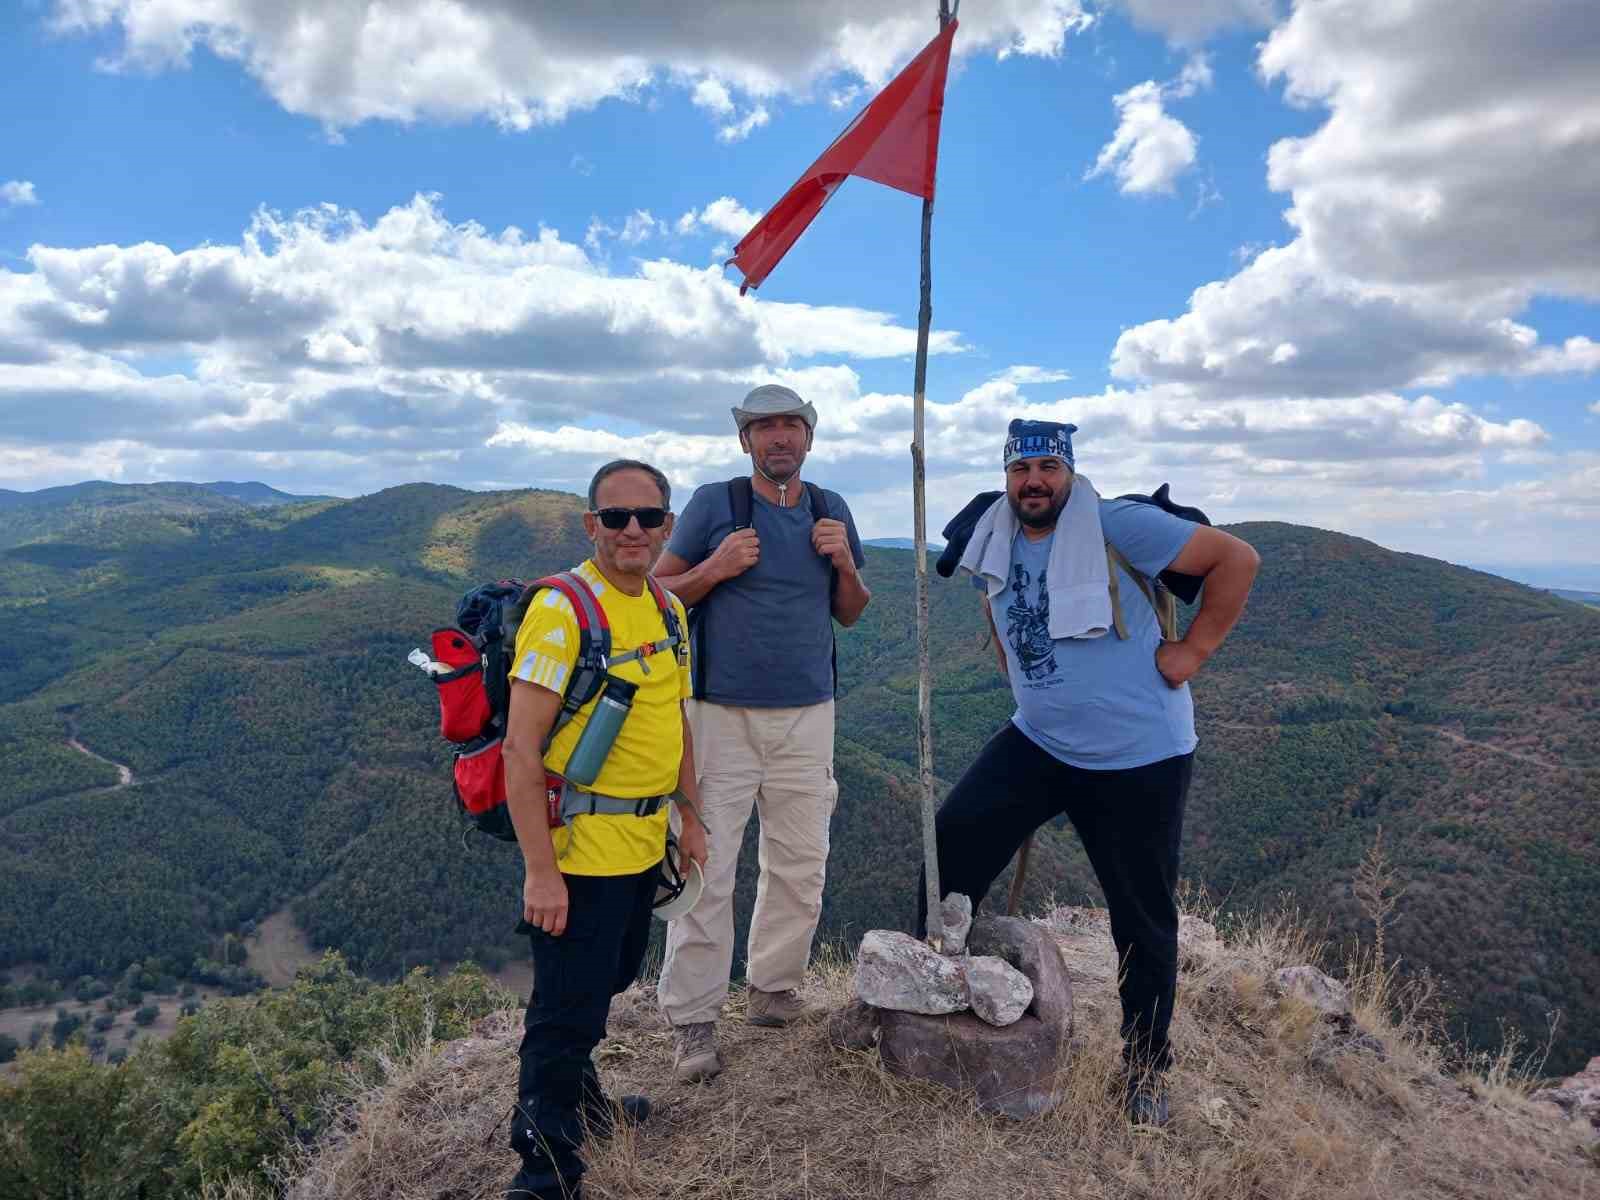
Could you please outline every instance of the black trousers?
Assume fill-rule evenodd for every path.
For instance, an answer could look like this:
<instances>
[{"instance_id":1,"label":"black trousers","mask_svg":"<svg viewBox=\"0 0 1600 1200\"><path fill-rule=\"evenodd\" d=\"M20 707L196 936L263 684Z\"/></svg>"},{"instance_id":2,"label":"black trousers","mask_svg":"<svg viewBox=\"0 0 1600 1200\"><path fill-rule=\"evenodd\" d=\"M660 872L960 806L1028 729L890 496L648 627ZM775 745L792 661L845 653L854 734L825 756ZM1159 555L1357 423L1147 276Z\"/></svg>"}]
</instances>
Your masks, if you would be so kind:
<instances>
[{"instance_id":1,"label":"black trousers","mask_svg":"<svg viewBox=\"0 0 1600 1200\"><path fill-rule=\"evenodd\" d=\"M568 927L559 938L535 928L530 933L535 981L526 1012L519 1056L518 1102L511 1123L511 1146L523 1159L510 1193L533 1200L551 1200L575 1193L585 1167L577 1154L584 1137L584 1110L594 1116L605 1103L591 1055L604 1036L611 997L627 988L637 977L649 939L652 904L659 870L654 866L643 872L619 877L564 875L569 897Z\"/></svg>"},{"instance_id":2,"label":"black trousers","mask_svg":"<svg viewBox=\"0 0 1600 1200\"><path fill-rule=\"evenodd\" d=\"M935 815L941 894L966 894L976 907L1030 833L1048 820L1065 814L1075 827L1105 895L1114 945L1121 964L1120 993L1125 1057L1133 1070L1163 1070L1171 1064L1169 1033L1176 990L1178 917L1175 895L1185 801L1192 770L1192 753L1134 768L1103 771L1081 769L1059 762L1008 722L989 741ZM919 931L926 927L926 888L919 888Z\"/></svg>"}]
</instances>

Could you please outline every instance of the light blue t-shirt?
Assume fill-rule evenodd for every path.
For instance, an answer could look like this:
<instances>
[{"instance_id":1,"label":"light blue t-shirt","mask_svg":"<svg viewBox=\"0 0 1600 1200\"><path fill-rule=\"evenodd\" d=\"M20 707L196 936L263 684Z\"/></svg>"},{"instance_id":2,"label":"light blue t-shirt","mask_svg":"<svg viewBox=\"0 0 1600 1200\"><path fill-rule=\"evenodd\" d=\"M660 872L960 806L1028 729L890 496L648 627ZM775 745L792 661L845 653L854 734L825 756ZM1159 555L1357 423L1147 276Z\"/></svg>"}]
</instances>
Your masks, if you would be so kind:
<instances>
[{"instance_id":1,"label":"light blue t-shirt","mask_svg":"<svg viewBox=\"0 0 1600 1200\"><path fill-rule=\"evenodd\" d=\"M1197 743L1189 686L1170 688L1155 666L1155 655L1162 638L1154 611L1131 577L1119 569L1120 604L1129 636L1124 641L1113 629L1097 639L1050 639L1047 570L1053 536L1030 542L1020 530L1013 541L1009 587L988 602L1005 651L1012 690L1019 706L1012 721L1024 735L1065 764L1093 770L1128 769L1193 751ZM1102 532L1138 570L1152 578L1168 567L1198 527L1152 505L1131 501L1101 500Z\"/></svg>"}]
</instances>

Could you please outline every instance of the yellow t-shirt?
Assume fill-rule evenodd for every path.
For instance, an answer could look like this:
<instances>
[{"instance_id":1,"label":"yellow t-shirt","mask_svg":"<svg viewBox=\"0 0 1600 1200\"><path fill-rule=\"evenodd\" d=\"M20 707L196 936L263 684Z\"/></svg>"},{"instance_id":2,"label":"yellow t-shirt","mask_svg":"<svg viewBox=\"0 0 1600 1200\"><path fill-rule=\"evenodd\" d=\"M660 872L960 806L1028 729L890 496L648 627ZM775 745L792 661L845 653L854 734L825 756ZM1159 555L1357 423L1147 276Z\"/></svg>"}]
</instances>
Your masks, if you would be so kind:
<instances>
[{"instance_id":1,"label":"yellow t-shirt","mask_svg":"<svg viewBox=\"0 0 1600 1200\"><path fill-rule=\"evenodd\" d=\"M609 796L635 798L670 794L676 789L683 746L680 701L693 694L686 649L680 666L672 650L659 651L648 660L648 674L637 659L611 667L610 673L639 687L632 706L591 790ZM561 872L575 875L610 876L638 873L661 861L669 822L666 804L653 816L581 814L570 825L552 829L551 836ZM579 626L570 601L558 591L549 588L538 595L528 609L516 636L512 677L562 694L579 653ZM613 656L666 637L665 622L648 587L640 596L629 596L609 583L590 559L574 570L591 588L610 625ZM594 708L592 700L557 734L544 758L547 770L562 772ZM681 602L669 595L683 633L687 635L687 619Z\"/></svg>"}]
</instances>

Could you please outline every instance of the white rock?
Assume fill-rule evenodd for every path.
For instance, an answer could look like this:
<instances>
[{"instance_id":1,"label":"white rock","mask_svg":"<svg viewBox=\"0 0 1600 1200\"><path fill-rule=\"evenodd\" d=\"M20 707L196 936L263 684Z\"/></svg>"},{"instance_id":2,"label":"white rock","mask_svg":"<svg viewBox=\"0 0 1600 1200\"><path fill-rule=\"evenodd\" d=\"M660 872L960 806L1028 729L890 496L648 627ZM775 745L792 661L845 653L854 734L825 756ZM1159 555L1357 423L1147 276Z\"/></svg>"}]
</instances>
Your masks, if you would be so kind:
<instances>
[{"instance_id":1,"label":"white rock","mask_svg":"<svg viewBox=\"0 0 1600 1200\"><path fill-rule=\"evenodd\" d=\"M1347 990L1343 984L1308 964L1280 969L1274 978L1281 991L1308 1004L1326 1017L1337 1018L1349 1015L1351 1010Z\"/></svg>"},{"instance_id":2,"label":"white rock","mask_svg":"<svg viewBox=\"0 0 1600 1200\"><path fill-rule=\"evenodd\" d=\"M864 936L858 952L855 977L856 995L865 1003L879 1009L933 1015L961 1012L969 1007L968 989L962 970L956 960L942 956L918 939L897 931L871 930Z\"/></svg>"},{"instance_id":3,"label":"white rock","mask_svg":"<svg viewBox=\"0 0 1600 1200\"><path fill-rule=\"evenodd\" d=\"M953 894L944 898L941 904L943 933L941 950L947 956L958 956L966 953L968 936L973 920L972 901L964 894Z\"/></svg>"},{"instance_id":4,"label":"white rock","mask_svg":"<svg viewBox=\"0 0 1600 1200\"><path fill-rule=\"evenodd\" d=\"M1033 985L1026 975L1002 959L994 956L977 956L966 959L965 970L972 1011L985 1022L1000 1027L1009 1025L1020 1019L1034 999Z\"/></svg>"}]
</instances>

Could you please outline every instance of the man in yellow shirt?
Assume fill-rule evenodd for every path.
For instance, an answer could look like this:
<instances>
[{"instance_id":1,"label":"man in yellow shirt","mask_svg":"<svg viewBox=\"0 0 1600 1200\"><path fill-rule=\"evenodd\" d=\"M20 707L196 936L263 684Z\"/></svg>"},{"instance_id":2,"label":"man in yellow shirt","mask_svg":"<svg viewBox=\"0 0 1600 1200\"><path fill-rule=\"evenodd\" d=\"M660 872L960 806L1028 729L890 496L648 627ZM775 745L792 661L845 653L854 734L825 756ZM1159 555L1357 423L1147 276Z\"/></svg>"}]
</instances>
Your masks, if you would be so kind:
<instances>
[{"instance_id":1,"label":"man in yellow shirt","mask_svg":"<svg viewBox=\"0 0 1600 1200\"><path fill-rule=\"evenodd\" d=\"M543 749L560 711L565 685L578 659L580 631L573 605L560 591L545 589L530 603L517 634L504 756L508 806L526 866L521 911L531 938L535 982L526 1013L512 1145L524 1163L506 1195L513 1200L570 1200L579 1196L584 1167L577 1153L586 1131L607 1133L619 1119L637 1123L648 1114L648 1100L636 1096L614 1102L603 1095L590 1054L605 1034L610 998L633 983L643 958L668 828L669 798L678 802L680 855L704 866L707 844L698 816L692 741L681 703L693 693L686 647L650 649L670 634L646 578L672 528L669 483L660 471L645 463L622 459L600 468L591 482L584 521L595 555L573 571L590 587L610 626L613 658L642 647L644 656L610 666L608 674L637 686L632 705L588 792L637 804L631 812L583 812L552 828L548 814L546 772L562 774L599 701L586 703ZM668 593L680 630L687 628L682 604Z\"/></svg>"}]
</instances>

